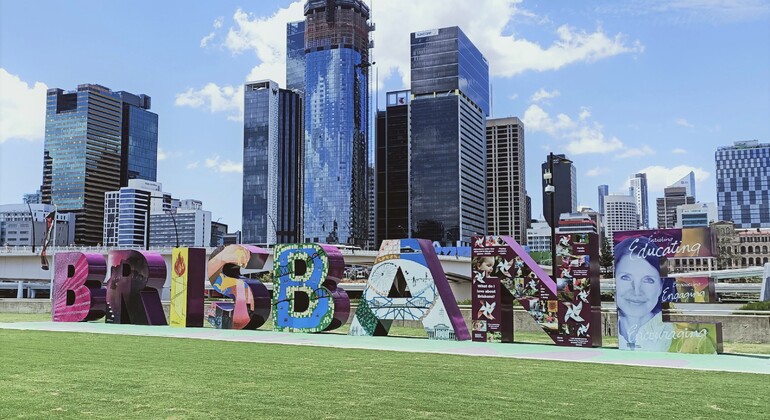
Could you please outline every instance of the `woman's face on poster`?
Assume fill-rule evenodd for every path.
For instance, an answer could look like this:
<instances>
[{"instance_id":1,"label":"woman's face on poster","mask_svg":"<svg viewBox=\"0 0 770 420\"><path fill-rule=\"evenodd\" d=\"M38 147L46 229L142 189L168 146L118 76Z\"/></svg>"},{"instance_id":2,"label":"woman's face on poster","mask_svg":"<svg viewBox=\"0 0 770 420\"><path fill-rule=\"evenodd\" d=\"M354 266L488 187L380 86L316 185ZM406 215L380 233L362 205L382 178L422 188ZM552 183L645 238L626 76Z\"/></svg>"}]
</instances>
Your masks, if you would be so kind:
<instances>
[{"instance_id":1,"label":"woman's face on poster","mask_svg":"<svg viewBox=\"0 0 770 420\"><path fill-rule=\"evenodd\" d=\"M627 316L634 317L641 317L652 312L658 303L662 289L662 283L658 268L651 265L644 259L627 255L618 262L616 269L616 288L618 309Z\"/></svg>"}]
</instances>

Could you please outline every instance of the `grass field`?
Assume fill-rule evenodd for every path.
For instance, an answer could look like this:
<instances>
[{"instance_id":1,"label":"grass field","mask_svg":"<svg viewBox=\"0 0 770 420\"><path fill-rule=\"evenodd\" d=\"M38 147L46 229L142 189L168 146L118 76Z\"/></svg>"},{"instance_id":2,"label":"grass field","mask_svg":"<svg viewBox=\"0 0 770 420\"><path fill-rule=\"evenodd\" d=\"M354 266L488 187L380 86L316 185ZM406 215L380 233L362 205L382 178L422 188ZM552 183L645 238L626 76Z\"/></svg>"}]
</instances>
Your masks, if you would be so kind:
<instances>
[{"instance_id":1,"label":"grass field","mask_svg":"<svg viewBox=\"0 0 770 420\"><path fill-rule=\"evenodd\" d=\"M438 355L149 337L0 330L0 418L32 417L165 418L426 418L520 418L560 416L575 418L759 418L770 413L767 375L756 375L510 359Z\"/></svg>"}]
</instances>

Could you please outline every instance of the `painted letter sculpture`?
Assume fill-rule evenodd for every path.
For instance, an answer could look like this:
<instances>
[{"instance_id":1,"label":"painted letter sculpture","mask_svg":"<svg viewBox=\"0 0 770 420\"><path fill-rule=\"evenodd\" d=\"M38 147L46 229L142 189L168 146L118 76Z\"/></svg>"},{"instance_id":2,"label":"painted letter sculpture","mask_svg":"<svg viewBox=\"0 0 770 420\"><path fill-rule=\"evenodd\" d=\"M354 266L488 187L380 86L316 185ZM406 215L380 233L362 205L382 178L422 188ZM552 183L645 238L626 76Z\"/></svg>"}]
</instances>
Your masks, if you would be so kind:
<instances>
[{"instance_id":1,"label":"painted letter sculpture","mask_svg":"<svg viewBox=\"0 0 770 420\"><path fill-rule=\"evenodd\" d=\"M473 341L513 342L512 302L515 298L557 345L580 347L601 346L601 314L598 272L598 236L594 234L574 234L557 236L557 282L550 278L513 238L504 236L473 237L472 280Z\"/></svg>"},{"instance_id":2,"label":"painted letter sculpture","mask_svg":"<svg viewBox=\"0 0 770 420\"><path fill-rule=\"evenodd\" d=\"M252 245L228 245L220 252L212 254L208 264L208 278L214 290L234 300L230 302L212 302L208 312L208 320L215 328L230 329L255 329L264 324L270 314L270 294L266 287L258 280L250 279L241 276L240 269L262 269L270 253L266 250Z\"/></svg>"},{"instance_id":3,"label":"painted letter sculpture","mask_svg":"<svg viewBox=\"0 0 770 420\"><path fill-rule=\"evenodd\" d=\"M97 320L105 316L106 310L106 289L102 286L107 270L106 262L103 255L93 253L67 252L57 254L55 260L53 304L52 317L54 322L73 322Z\"/></svg>"},{"instance_id":4,"label":"painted letter sculpture","mask_svg":"<svg viewBox=\"0 0 770 420\"><path fill-rule=\"evenodd\" d=\"M169 324L173 327L203 327L204 317L204 307L206 252L205 248L173 248L171 263L171 295Z\"/></svg>"},{"instance_id":5,"label":"painted letter sculpture","mask_svg":"<svg viewBox=\"0 0 770 420\"><path fill-rule=\"evenodd\" d=\"M366 336L382 336L387 335L393 321L398 320L421 321L429 339L467 340L471 337L431 242L420 239L384 240L383 241L350 328L349 335Z\"/></svg>"},{"instance_id":6,"label":"painted letter sculpture","mask_svg":"<svg viewBox=\"0 0 770 420\"><path fill-rule=\"evenodd\" d=\"M155 252L131 250L109 251L109 262L111 269L110 277L107 284L107 323L149 325L167 325L166 317L161 304L160 293L166 279L166 265L161 255Z\"/></svg>"},{"instance_id":7,"label":"painted letter sculpture","mask_svg":"<svg viewBox=\"0 0 770 420\"><path fill-rule=\"evenodd\" d=\"M276 245L274 254L273 313L274 331L315 332L334 330L347 322L350 310L350 303L347 293L336 285L344 273L344 260L340 251L332 245L318 244L290 244L286 245Z\"/></svg>"}]
</instances>

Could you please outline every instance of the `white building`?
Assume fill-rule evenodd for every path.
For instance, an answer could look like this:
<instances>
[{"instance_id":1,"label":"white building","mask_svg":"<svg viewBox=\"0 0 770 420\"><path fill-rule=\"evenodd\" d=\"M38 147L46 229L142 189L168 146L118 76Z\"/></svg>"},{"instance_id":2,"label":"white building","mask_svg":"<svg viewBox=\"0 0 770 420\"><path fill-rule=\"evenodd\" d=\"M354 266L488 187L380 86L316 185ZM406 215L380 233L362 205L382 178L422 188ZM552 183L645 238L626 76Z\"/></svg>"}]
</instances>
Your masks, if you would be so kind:
<instances>
[{"instance_id":1,"label":"white building","mask_svg":"<svg viewBox=\"0 0 770 420\"><path fill-rule=\"evenodd\" d=\"M711 223L716 222L718 217L717 208L715 202L707 202L703 203L688 204L677 206L676 211L676 228L701 227L709 227Z\"/></svg>"},{"instance_id":2,"label":"white building","mask_svg":"<svg viewBox=\"0 0 770 420\"><path fill-rule=\"evenodd\" d=\"M126 248L142 248L146 247L147 220L151 213L169 211L172 207L171 195L163 192L161 183L140 179L132 179L128 181L128 186L116 191L105 192L103 245L108 246Z\"/></svg>"},{"instance_id":3,"label":"white building","mask_svg":"<svg viewBox=\"0 0 770 420\"><path fill-rule=\"evenodd\" d=\"M42 245L46 230L46 216L55 210L55 206L48 204L9 204L0 206L0 244L10 246L30 246L34 244L38 246ZM55 245L65 246L74 243L75 213L62 213L56 212L56 224ZM50 244L54 244L54 235L52 235Z\"/></svg>"},{"instance_id":4,"label":"white building","mask_svg":"<svg viewBox=\"0 0 770 420\"><path fill-rule=\"evenodd\" d=\"M614 232L631 230L635 230L639 228L639 219L637 211L637 204L635 198L629 195L611 194L605 197L605 207L604 211L606 224L605 227L605 234L608 241L612 243Z\"/></svg>"},{"instance_id":5,"label":"white building","mask_svg":"<svg viewBox=\"0 0 770 420\"><path fill-rule=\"evenodd\" d=\"M180 206L165 212L152 212L151 219L150 246L155 247L176 246L203 247L209 246L211 238L211 212L203 210L201 200L186 199L180 201Z\"/></svg>"},{"instance_id":6,"label":"white building","mask_svg":"<svg viewBox=\"0 0 770 420\"><path fill-rule=\"evenodd\" d=\"M531 252L550 252L551 233L550 226L544 221L532 222L532 227L527 229L527 244L529 247Z\"/></svg>"}]
</instances>

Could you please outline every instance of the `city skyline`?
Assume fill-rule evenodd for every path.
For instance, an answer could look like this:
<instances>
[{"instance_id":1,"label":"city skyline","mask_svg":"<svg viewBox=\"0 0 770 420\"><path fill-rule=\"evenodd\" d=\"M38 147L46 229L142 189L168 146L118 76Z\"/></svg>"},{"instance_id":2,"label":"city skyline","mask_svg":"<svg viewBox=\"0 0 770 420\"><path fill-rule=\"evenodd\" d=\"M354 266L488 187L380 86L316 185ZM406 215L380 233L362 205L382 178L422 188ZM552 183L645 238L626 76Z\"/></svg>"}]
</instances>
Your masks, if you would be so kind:
<instances>
[{"instance_id":1,"label":"city skyline","mask_svg":"<svg viewBox=\"0 0 770 420\"><path fill-rule=\"evenodd\" d=\"M373 4L374 39L372 85L379 85L379 105L369 110L384 109L385 92L409 88L409 32L459 25L477 45L489 62L492 87L490 118L521 117L527 134L527 191L535 203L543 202L539 164L549 151L567 154L578 169L578 204L593 206L597 185L609 183L611 193L627 191L626 180L635 173L647 173L650 200L663 196L662 188L694 170L699 202L717 201L713 152L736 141L757 139L766 144L770 138L770 101L769 6L751 1L738 1L729 6L708 2L649 3L643 8L631 1L608 5L595 2L540 5L530 2L487 2L482 9L465 2L386 2ZM24 193L34 193L42 183L45 92L47 88L73 89L80 84L92 83L152 96L152 111L160 116L158 181L181 197L195 197L233 230L241 228L242 88L245 82L271 79L285 86L286 22L302 20L302 2L263 2L239 9L236 3L224 2L192 9L179 2L133 6L109 3L93 9L84 2L46 3L42 10L60 22L79 22L62 32L55 24L38 27L30 25L42 9L4 1L0 6L0 204L20 203ZM106 23L116 18L142 23L142 34L127 33ZM71 47L80 43L100 53L71 57ZM168 19L184 16L186 24L168 32ZM713 50L720 50L719 62L713 60ZM537 204L532 216L540 218ZM80 22L86 9L89 18Z\"/></svg>"}]
</instances>

